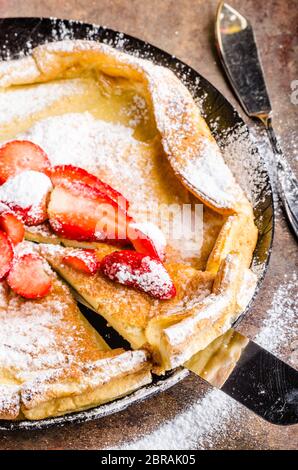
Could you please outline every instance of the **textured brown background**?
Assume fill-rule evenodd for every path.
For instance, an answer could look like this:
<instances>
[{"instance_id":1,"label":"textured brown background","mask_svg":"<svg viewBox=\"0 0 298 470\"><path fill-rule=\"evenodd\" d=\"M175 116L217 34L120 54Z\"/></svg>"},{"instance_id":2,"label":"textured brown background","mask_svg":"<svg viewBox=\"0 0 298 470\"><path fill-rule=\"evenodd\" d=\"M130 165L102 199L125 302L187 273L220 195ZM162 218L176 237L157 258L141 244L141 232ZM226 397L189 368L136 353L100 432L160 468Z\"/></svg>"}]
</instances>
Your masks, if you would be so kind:
<instances>
[{"instance_id":1,"label":"textured brown background","mask_svg":"<svg viewBox=\"0 0 298 470\"><path fill-rule=\"evenodd\" d=\"M141 38L175 55L196 69L207 78L229 99L235 104L235 100L225 82L214 48L213 27L217 0L100 0L96 1L28 0L0 0L0 17L19 16L50 16L76 19L105 25ZM185 407L196 402L208 388L192 375L166 393L134 406L119 414L94 422L35 432L0 433L0 449L98 449L115 446L153 431L161 424L178 416ZM289 159L294 163L293 149L295 136L297 146L298 107L290 102L291 82L298 79L297 55L298 49L298 26L297 0L229 0L230 4L250 18L255 28L275 114L275 127ZM241 414L241 420L234 420L223 434L217 437L212 448L247 449L294 449L298 447L298 426L279 428L265 422L245 410ZM241 325L241 330L252 337L255 335L271 304L273 294L286 273L290 275L297 269L297 246L288 230L282 215L279 215L270 267L262 289L251 313ZM294 363L293 351L283 350L281 356L287 360ZM191 449L196 448L196 443L189 443ZM205 449L209 447L211 441L206 441Z\"/></svg>"}]
</instances>

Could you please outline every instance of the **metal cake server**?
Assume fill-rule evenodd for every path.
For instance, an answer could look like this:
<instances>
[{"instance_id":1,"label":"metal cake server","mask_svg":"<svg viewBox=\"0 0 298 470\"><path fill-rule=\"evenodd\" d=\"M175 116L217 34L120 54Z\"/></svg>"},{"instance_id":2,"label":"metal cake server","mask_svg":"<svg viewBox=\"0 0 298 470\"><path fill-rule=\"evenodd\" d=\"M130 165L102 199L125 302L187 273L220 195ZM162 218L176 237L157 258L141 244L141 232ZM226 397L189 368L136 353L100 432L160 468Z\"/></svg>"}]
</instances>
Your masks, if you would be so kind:
<instances>
[{"instance_id":1,"label":"metal cake server","mask_svg":"<svg viewBox=\"0 0 298 470\"><path fill-rule=\"evenodd\" d=\"M276 166L276 185L289 222L296 237L298 240L298 181L283 155L275 135L272 124L272 110L257 49L254 33L251 25L248 20L233 8L222 1L219 5L216 20L216 41L220 57L230 83L244 110L248 116L260 119L265 127L275 156Z\"/></svg>"},{"instance_id":2,"label":"metal cake server","mask_svg":"<svg viewBox=\"0 0 298 470\"><path fill-rule=\"evenodd\" d=\"M214 341L204 350L199 352L183 365L213 386L221 390L264 419L276 425L290 425L298 423L298 372L287 364L260 346L232 328L222 336Z\"/></svg>"}]
</instances>

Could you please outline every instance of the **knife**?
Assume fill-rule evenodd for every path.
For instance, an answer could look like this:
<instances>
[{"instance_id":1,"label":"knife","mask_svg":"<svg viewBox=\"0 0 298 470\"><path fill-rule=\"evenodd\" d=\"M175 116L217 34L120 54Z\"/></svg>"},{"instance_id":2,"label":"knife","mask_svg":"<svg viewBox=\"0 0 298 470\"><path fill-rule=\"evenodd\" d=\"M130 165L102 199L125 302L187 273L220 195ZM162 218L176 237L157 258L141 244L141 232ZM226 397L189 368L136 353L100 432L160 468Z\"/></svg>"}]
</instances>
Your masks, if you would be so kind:
<instances>
[{"instance_id":1,"label":"knife","mask_svg":"<svg viewBox=\"0 0 298 470\"><path fill-rule=\"evenodd\" d=\"M186 362L183 366L214 387L219 389L264 419L274 424L281 425L298 424L298 372L275 356L232 328L216 339L203 350L199 352ZM99 318L98 312L91 306L72 287L71 289L76 299L83 307L83 313L88 316L88 320L92 325L92 319L84 307L96 313ZM113 329L113 339L108 334L107 343L114 341L118 346L124 342ZM104 337L105 326L102 324L101 332Z\"/></svg>"},{"instance_id":2,"label":"knife","mask_svg":"<svg viewBox=\"0 0 298 470\"><path fill-rule=\"evenodd\" d=\"M289 222L293 232L298 240L298 181L283 155L282 151L276 138L272 124L272 110L266 86L252 26L248 20L232 7L222 1L219 5L216 17L216 25L215 29L216 43L223 66L232 87L245 112L250 117L258 118L265 125L275 158L276 165L274 178L279 195Z\"/></svg>"}]
</instances>

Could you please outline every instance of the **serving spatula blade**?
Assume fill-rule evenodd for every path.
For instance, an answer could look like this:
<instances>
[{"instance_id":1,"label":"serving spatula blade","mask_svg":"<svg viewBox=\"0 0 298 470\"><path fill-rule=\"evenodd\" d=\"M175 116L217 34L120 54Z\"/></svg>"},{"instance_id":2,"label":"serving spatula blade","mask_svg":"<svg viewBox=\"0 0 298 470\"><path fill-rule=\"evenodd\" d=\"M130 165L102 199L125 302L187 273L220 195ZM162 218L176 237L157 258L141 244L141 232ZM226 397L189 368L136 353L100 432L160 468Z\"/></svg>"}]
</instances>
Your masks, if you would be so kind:
<instances>
[{"instance_id":1,"label":"serving spatula blade","mask_svg":"<svg viewBox=\"0 0 298 470\"><path fill-rule=\"evenodd\" d=\"M217 339L204 350L199 352L184 365L208 383L221 390L264 419L274 424L281 425L290 425L298 423L298 372L287 364L257 344L233 329L231 329L221 337Z\"/></svg>"}]
</instances>

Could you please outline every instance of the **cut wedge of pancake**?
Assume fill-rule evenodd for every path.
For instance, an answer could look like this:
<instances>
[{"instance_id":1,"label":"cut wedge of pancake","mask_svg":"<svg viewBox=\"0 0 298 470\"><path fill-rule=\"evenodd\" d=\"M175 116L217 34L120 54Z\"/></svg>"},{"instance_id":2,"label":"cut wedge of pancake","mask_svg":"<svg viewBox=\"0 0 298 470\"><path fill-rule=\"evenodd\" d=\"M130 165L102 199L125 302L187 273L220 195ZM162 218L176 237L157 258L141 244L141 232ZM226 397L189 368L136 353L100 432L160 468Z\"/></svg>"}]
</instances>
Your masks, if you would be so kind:
<instances>
[{"instance_id":1,"label":"cut wedge of pancake","mask_svg":"<svg viewBox=\"0 0 298 470\"><path fill-rule=\"evenodd\" d=\"M4 280L0 284L0 419L17 419L26 418L32 420L55 416L96 406L127 394L151 381L150 364L144 351L125 351L121 349L111 350L99 334L94 330L81 313L68 288L47 266L52 279L52 290L47 296L39 300L25 300L11 291ZM25 248L27 252L33 248L28 244Z\"/></svg>"},{"instance_id":2,"label":"cut wedge of pancake","mask_svg":"<svg viewBox=\"0 0 298 470\"><path fill-rule=\"evenodd\" d=\"M132 348L147 348L153 355L156 372L161 373L167 370L181 365L195 353L204 348L215 338L226 331L238 315L243 307L244 302L238 307L239 300L238 295L242 284L248 282L244 275L248 271L244 266L240 256L236 254L228 255L222 263L217 275L207 272L198 271L191 267L178 263L167 263L166 267L177 289L177 297L168 301L159 301L134 289L112 282L100 273L92 276L77 271L63 264L63 257L71 252L72 248L65 248L58 246L40 245L39 250L61 277L66 280L85 302L95 311L104 317L108 323L131 344ZM101 250L97 250L98 257L101 258L115 249L110 246L102 244Z\"/></svg>"}]
</instances>

